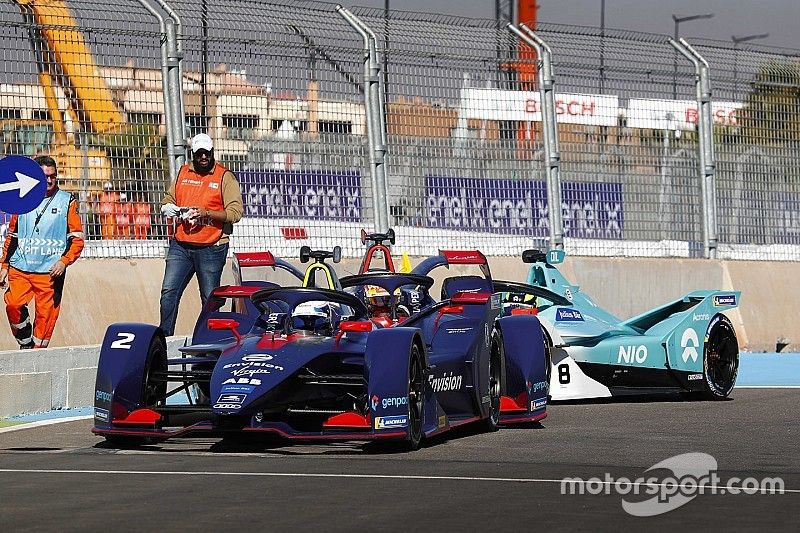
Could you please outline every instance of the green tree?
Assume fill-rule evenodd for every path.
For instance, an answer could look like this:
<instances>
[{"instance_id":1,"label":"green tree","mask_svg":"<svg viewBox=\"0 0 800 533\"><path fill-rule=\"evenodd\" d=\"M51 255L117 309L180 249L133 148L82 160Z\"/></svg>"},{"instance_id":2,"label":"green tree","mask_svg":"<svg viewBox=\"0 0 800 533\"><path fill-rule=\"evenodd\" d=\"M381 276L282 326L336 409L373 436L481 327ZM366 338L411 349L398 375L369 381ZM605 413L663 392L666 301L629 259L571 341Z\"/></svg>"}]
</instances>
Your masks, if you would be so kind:
<instances>
[{"instance_id":1,"label":"green tree","mask_svg":"<svg viewBox=\"0 0 800 533\"><path fill-rule=\"evenodd\" d=\"M752 90L747 99L747 103L740 113L740 134L743 141L748 144L769 145L779 145L800 141L800 61L776 60L770 61L760 69L752 83Z\"/></svg>"}]
</instances>

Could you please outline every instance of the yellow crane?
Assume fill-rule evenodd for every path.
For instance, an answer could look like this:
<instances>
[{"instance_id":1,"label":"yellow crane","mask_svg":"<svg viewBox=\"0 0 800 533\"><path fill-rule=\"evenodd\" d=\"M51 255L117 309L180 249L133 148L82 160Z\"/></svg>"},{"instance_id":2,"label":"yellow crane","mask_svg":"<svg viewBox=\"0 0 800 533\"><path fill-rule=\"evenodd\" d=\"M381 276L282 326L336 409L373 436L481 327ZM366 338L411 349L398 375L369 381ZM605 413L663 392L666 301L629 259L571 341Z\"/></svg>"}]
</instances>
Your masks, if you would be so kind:
<instances>
[{"instance_id":1,"label":"yellow crane","mask_svg":"<svg viewBox=\"0 0 800 533\"><path fill-rule=\"evenodd\" d=\"M88 165L88 178L93 190L111 177L111 166L105 150L91 147L85 151L76 146L75 130L69 131L66 126L68 116L73 125L78 125L80 132L100 136L121 132L126 126L125 117L116 104L111 91L107 85L76 21L65 0L14 0L19 6L29 28L29 36L37 64L39 80L48 110L53 130L53 144L50 148L53 155L57 158L67 188L78 188L74 181L84 176L84 168Z\"/></svg>"}]
</instances>

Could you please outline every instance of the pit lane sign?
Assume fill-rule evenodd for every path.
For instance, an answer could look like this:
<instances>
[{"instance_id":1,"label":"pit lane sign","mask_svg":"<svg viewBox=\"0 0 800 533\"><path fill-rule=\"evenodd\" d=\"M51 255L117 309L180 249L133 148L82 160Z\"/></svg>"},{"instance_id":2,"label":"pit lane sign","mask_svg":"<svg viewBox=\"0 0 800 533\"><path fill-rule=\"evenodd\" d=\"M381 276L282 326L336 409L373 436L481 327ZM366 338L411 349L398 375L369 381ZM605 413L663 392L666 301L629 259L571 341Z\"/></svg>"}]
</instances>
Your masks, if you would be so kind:
<instances>
[{"instance_id":1,"label":"pit lane sign","mask_svg":"<svg viewBox=\"0 0 800 533\"><path fill-rule=\"evenodd\" d=\"M34 210L44 198L46 190L46 179L43 171L39 165L31 159L23 156L13 155L0 159L0 210L8 213L21 214Z\"/></svg>"}]
</instances>

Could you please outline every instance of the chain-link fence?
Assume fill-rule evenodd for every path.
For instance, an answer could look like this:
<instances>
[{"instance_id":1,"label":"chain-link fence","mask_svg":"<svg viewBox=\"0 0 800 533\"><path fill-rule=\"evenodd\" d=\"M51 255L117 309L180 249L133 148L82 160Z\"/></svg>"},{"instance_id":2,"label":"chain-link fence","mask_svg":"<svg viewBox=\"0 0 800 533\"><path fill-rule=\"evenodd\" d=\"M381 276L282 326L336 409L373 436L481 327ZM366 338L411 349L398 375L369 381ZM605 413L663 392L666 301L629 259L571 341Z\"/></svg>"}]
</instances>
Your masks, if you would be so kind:
<instances>
[{"instance_id":1,"label":"chain-link fence","mask_svg":"<svg viewBox=\"0 0 800 533\"><path fill-rule=\"evenodd\" d=\"M550 228L541 104L535 55L495 21L359 8L351 9L376 35L385 98L387 195L376 188L365 93L365 42L331 4L320 2L269 3L249 0L169 1L180 18L185 139L204 130L214 138L216 159L238 173L245 201L245 217L236 227L234 249L266 249L292 257L301 243L324 248L342 244L346 255L359 255L358 229L378 226L374 194L386 202L389 224L398 232L398 248L427 255L440 247L477 248L494 255L516 254L525 247L546 246ZM53 152L59 160L64 187L79 193L90 240L87 256L161 256L168 231L157 209L170 172L161 47L167 36L156 18L136 0L117 0L113 5L85 0L19 0L0 4L0 25L5 71L0 77L0 115L4 154ZM560 149L561 209L566 251L582 255L699 256L705 253L695 69L663 36L540 23L534 30L552 48ZM709 63L712 77L719 257L800 260L800 200L798 158L800 130L800 62L796 52L690 40Z\"/></svg>"}]
</instances>

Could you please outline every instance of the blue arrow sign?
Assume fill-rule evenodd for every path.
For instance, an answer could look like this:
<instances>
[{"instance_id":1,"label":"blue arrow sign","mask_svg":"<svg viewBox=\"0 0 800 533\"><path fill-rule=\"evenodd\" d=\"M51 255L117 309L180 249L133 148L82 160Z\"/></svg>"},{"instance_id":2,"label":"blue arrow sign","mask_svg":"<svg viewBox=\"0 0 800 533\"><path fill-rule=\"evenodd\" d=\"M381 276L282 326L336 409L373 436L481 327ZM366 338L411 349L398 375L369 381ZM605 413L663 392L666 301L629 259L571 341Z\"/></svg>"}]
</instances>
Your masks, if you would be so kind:
<instances>
[{"instance_id":1,"label":"blue arrow sign","mask_svg":"<svg viewBox=\"0 0 800 533\"><path fill-rule=\"evenodd\" d=\"M47 184L44 172L36 162L27 157L16 155L11 155L0 160L0 210L15 214L23 214L33 210L44 200Z\"/></svg>"}]
</instances>

